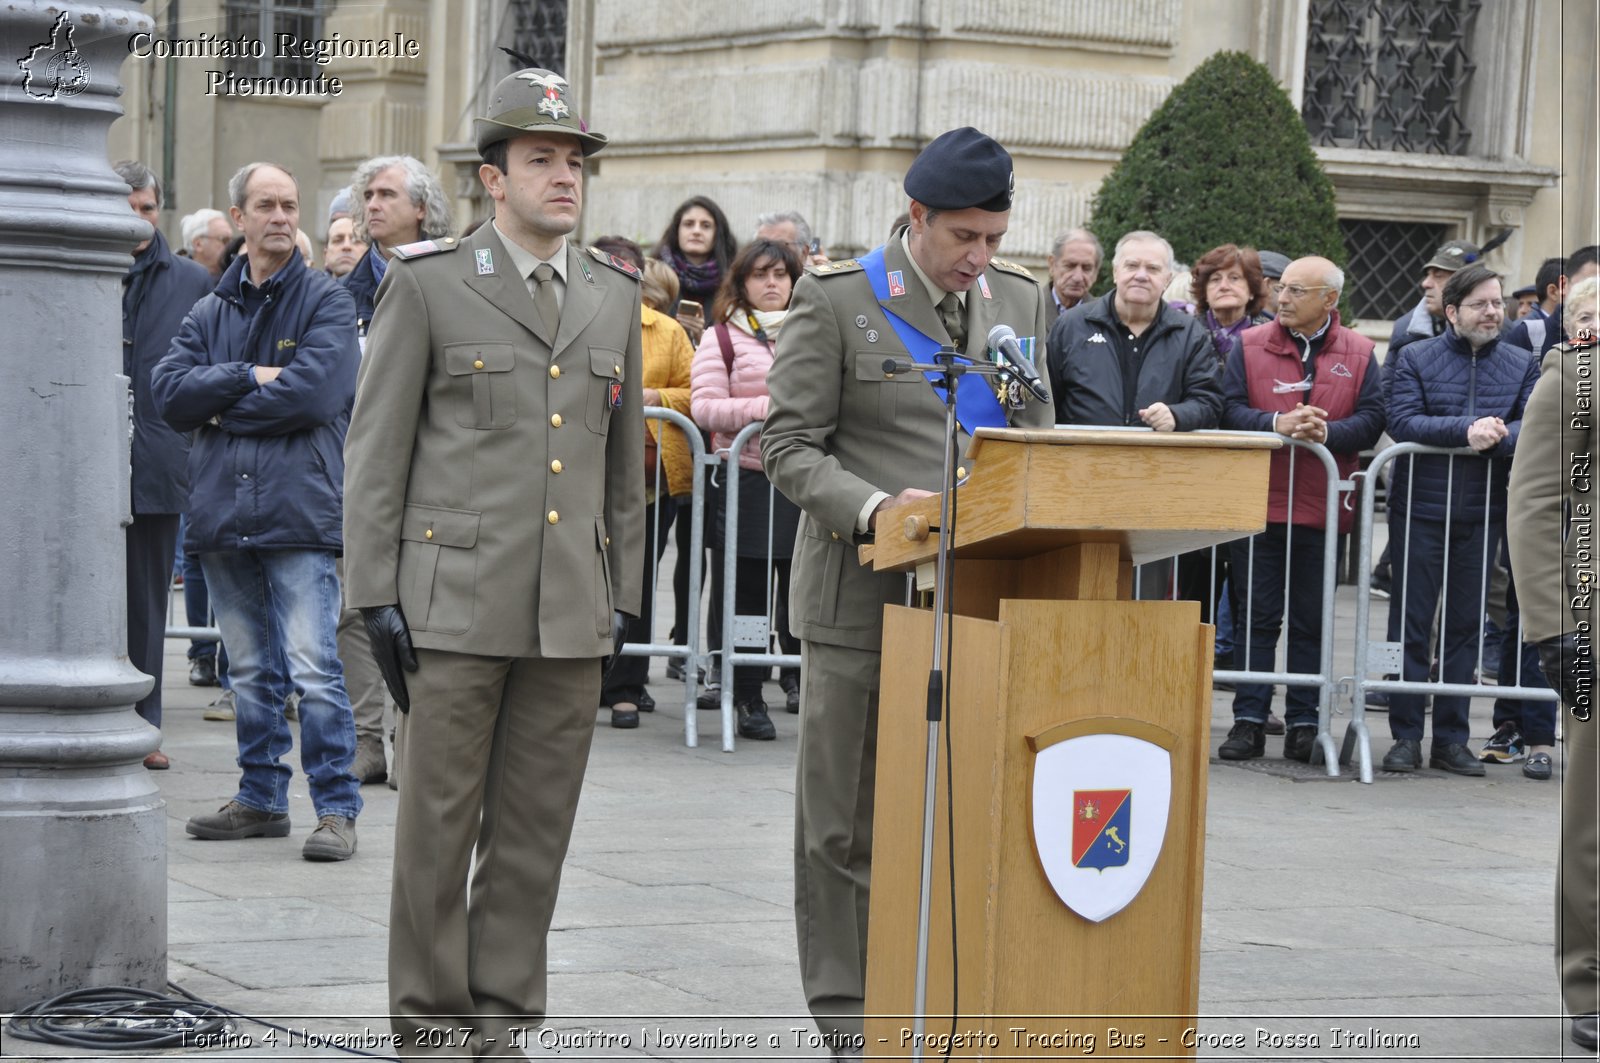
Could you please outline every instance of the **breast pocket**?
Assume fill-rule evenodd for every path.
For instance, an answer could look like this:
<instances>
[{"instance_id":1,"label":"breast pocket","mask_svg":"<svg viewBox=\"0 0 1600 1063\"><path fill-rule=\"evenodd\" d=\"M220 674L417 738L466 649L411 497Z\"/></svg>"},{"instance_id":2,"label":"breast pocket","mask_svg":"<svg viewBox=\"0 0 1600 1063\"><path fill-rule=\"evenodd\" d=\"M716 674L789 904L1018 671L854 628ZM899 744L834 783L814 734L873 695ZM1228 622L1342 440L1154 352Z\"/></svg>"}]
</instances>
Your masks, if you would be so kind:
<instances>
[{"instance_id":1,"label":"breast pocket","mask_svg":"<svg viewBox=\"0 0 1600 1063\"><path fill-rule=\"evenodd\" d=\"M625 363L623 351L591 346L590 350L590 378L588 382L590 391L586 408L586 424L591 431L604 436L608 431L610 416L614 410L620 407Z\"/></svg>"},{"instance_id":2,"label":"breast pocket","mask_svg":"<svg viewBox=\"0 0 1600 1063\"><path fill-rule=\"evenodd\" d=\"M459 343L445 346L444 355L446 371L451 377L457 423L464 427L480 429L504 429L514 424L517 418L515 382L515 351L510 343Z\"/></svg>"},{"instance_id":3,"label":"breast pocket","mask_svg":"<svg viewBox=\"0 0 1600 1063\"><path fill-rule=\"evenodd\" d=\"M900 360L883 351L855 352L853 356L855 384L853 389L860 414L873 419L881 426L894 426L897 422L899 409L908 396L907 387L926 382L920 373L889 373L885 367L886 363Z\"/></svg>"}]
</instances>

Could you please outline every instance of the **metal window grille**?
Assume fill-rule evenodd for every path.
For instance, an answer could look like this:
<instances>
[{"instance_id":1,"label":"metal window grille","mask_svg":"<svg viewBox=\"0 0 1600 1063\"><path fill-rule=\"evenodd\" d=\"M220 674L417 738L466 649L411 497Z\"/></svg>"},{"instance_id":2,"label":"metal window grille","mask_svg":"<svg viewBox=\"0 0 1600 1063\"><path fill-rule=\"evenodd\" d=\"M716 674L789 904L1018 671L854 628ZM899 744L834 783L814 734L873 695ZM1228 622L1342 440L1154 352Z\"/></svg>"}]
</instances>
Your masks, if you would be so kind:
<instances>
[{"instance_id":1,"label":"metal window grille","mask_svg":"<svg viewBox=\"0 0 1600 1063\"><path fill-rule=\"evenodd\" d=\"M565 76L565 53L568 7L568 0L510 0L510 11L513 18L512 48L532 58L536 66ZM509 59L513 70L519 69L521 64Z\"/></svg>"},{"instance_id":2,"label":"metal window grille","mask_svg":"<svg viewBox=\"0 0 1600 1063\"><path fill-rule=\"evenodd\" d=\"M1348 257L1346 273L1350 279L1348 297L1355 318L1393 320L1412 309L1420 298L1419 282L1428 258L1448 237L1446 226L1439 224L1411 223L1361 219L1341 219L1340 227Z\"/></svg>"},{"instance_id":3,"label":"metal window grille","mask_svg":"<svg viewBox=\"0 0 1600 1063\"><path fill-rule=\"evenodd\" d=\"M1476 66L1471 59L1473 27L1483 0L1310 0L1303 117L1314 143L1321 145L1451 155L1467 154L1472 134L1465 124L1464 101Z\"/></svg>"},{"instance_id":4,"label":"metal window grille","mask_svg":"<svg viewBox=\"0 0 1600 1063\"><path fill-rule=\"evenodd\" d=\"M322 39L326 5L325 0L226 0L227 33L232 38L261 42L263 54L260 58L246 56L228 60L228 68L240 77L308 78L317 76L318 68L312 58L278 57L277 34L292 34L302 42Z\"/></svg>"}]
</instances>

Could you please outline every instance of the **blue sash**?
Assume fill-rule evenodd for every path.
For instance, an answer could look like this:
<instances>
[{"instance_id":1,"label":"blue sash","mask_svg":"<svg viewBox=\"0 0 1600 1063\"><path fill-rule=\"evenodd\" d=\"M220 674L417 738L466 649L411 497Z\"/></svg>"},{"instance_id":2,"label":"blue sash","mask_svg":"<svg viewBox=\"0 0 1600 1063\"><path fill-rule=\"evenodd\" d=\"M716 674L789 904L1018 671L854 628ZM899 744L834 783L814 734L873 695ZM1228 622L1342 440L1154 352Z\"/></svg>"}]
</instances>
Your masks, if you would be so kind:
<instances>
[{"instance_id":1,"label":"blue sash","mask_svg":"<svg viewBox=\"0 0 1600 1063\"><path fill-rule=\"evenodd\" d=\"M956 416L961 429L969 435L981 427L1004 428L1008 418L987 378L974 374L958 377L956 395ZM931 361L941 345L886 308L884 313L897 336L906 348L913 361L926 363ZM858 259L877 298L881 301L889 299L889 287L883 247L881 246ZM946 402L945 390L940 384L944 375L939 372L924 372L941 403ZM968 358L958 357L960 364L973 364ZM921 279L913 275L910 282L921 285Z\"/></svg>"}]
</instances>

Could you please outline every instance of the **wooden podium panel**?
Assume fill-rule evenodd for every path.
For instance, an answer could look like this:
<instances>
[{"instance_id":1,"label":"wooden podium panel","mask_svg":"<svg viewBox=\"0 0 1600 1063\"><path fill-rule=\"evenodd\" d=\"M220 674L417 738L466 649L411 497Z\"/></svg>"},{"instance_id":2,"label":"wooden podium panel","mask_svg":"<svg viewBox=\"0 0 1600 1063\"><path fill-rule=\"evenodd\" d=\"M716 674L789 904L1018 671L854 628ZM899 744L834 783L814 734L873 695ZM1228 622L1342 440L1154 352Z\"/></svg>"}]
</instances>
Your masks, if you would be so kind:
<instances>
[{"instance_id":1,"label":"wooden podium panel","mask_svg":"<svg viewBox=\"0 0 1600 1063\"><path fill-rule=\"evenodd\" d=\"M1198 1011L1198 971L1213 628L1201 624L1197 602L998 600L998 620L956 616L949 744L953 751L959 1016L954 1026L957 1057L1122 1058L1190 1056L1180 1039ZM1058 898L1043 870L1033 842L1031 782L1033 758L1027 739L1058 725L1110 717L1166 732L1172 748L1172 799L1161 853L1142 891L1123 910L1096 924L1078 915ZM891 606L886 609L879 727L873 880L866 1002L868 1056L908 1056L914 991L926 728L924 703L934 617L928 612ZM946 827L945 744L941 733L925 1038L945 1037L951 1030L950 844ZM944 1045L929 1040L923 1054L935 1057ZM971 571L958 560L956 585Z\"/></svg>"}]
</instances>

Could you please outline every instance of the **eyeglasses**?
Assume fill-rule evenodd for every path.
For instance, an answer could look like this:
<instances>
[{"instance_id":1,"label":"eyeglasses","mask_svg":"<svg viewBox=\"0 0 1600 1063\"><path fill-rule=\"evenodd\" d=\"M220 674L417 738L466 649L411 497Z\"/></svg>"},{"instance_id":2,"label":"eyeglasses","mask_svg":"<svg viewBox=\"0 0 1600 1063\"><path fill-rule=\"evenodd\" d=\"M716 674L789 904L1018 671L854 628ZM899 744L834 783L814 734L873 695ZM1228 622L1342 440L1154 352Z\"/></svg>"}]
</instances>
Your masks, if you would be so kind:
<instances>
[{"instance_id":1,"label":"eyeglasses","mask_svg":"<svg viewBox=\"0 0 1600 1063\"><path fill-rule=\"evenodd\" d=\"M1462 309L1478 313L1488 310L1503 311L1506 303L1502 300L1490 300L1486 299L1460 304Z\"/></svg>"},{"instance_id":2,"label":"eyeglasses","mask_svg":"<svg viewBox=\"0 0 1600 1063\"><path fill-rule=\"evenodd\" d=\"M1280 282L1273 282L1270 286L1271 293L1277 296L1288 295L1294 299L1302 298L1310 292L1321 290L1332 290L1332 286L1327 285L1307 286L1296 284L1286 285Z\"/></svg>"}]
</instances>

